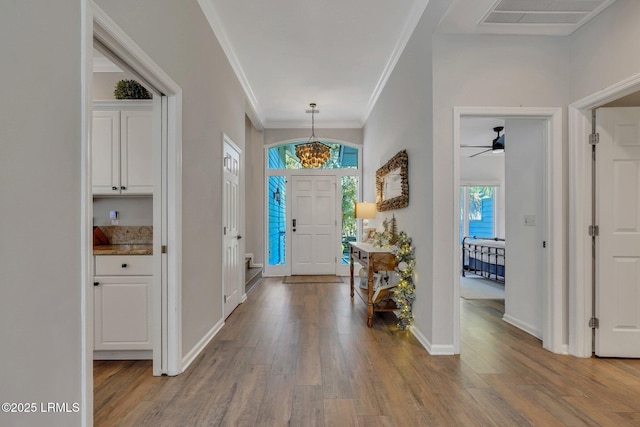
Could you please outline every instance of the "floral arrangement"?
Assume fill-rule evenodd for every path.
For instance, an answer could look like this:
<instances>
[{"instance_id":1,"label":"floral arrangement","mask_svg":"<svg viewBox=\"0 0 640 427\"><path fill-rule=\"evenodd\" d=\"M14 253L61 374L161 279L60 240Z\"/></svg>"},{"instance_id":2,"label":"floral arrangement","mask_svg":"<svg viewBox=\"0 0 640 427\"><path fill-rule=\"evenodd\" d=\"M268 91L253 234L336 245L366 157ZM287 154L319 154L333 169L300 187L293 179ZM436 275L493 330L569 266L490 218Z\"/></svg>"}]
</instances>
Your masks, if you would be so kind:
<instances>
[{"instance_id":1,"label":"floral arrangement","mask_svg":"<svg viewBox=\"0 0 640 427\"><path fill-rule=\"evenodd\" d=\"M412 305L415 298L414 270L415 268L415 249L412 245L412 239L404 232L396 233L395 217L393 217L390 225L385 218L383 224L384 228L384 232L376 232L374 236L374 246L379 247L389 247L391 252L396 256L397 262L397 266L394 270L399 277L399 281L394 290L393 299L399 310L397 327L402 330L405 330L413 324L414 317L412 311Z\"/></svg>"},{"instance_id":2,"label":"floral arrangement","mask_svg":"<svg viewBox=\"0 0 640 427\"><path fill-rule=\"evenodd\" d=\"M400 311L398 317L398 329L405 330L413 324L414 317L412 311L412 305L415 298L415 286L413 277L415 266L415 248L411 245L412 239L404 232L400 232L396 243L391 249L392 253L397 257L398 264L395 270L396 274L400 277L400 281L394 291L393 299Z\"/></svg>"}]
</instances>

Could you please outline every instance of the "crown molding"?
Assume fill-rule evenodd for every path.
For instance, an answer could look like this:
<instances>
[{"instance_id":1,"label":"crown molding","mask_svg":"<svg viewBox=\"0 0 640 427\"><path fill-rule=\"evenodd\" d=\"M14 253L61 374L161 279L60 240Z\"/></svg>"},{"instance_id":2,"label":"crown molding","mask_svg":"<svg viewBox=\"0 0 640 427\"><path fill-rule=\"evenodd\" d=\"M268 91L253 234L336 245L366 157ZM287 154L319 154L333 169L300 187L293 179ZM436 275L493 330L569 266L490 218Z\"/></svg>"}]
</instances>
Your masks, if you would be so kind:
<instances>
[{"instance_id":1,"label":"crown molding","mask_svg":"<svg viewBox=\"0 0 640 427\"><path fill-rule=\"evenodd\" d=\"M253 125L260 130L264 127L264 121L262 112L257 99L234 51L217 12L211 0L197 0L217 39L221 46L245 93L247 103L249 104L247 109Z\"/></svg>"},{"instance_id":2,"label":"crown molding","mask_svg":"<svg viewBox=\"0 0 640 427\"><path fill-rule=\"evenodd\" d=\"M375 87L370 98L361 121L362 123L366 123L381 94L399 59L421 18L430 0L419 0L414 3L412 10L409 15L409 19L403 29L402 34L395 46Z\"/></svg>"}]
</instances>

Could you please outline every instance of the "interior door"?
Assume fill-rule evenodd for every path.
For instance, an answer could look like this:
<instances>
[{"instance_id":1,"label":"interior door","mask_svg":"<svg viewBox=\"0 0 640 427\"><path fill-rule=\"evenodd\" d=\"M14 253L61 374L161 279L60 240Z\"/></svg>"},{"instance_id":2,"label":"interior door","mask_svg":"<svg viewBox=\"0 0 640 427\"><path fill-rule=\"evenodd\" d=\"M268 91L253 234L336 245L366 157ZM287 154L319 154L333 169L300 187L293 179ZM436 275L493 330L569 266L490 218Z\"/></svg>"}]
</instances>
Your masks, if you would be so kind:
<instances>
[{"instance_id":1,"label":"interior door","mask_svg":"<svg viewBox=\"0 0 640 427\"><path fill-rule=\"evenodd\" d=\"M336 176L292 176L292 214L291 218L292 254L292 275L312 275L335 274L336 270L337 226L335 209L336 197Z\"/></svg>"},{"instance_id":2,"label":"interior door","mask_svg":"<svg viewBox=\"0 0 640 427\"><path fill-rule=\"evenodd\" d=\"M599 235L596 239L596 315L599 319L599 327L596 331L595 351L598 356L613 357L640 357L640 108L602 108L597 110L597 130L600 135L600 141L596 148L596 213Z\"/></svg>"},{"instance_id":3,"label":"interior door","mask_svg":"<svg viewBox=\"0 0 640 427\"><path fill-rule=\"evenodd\" d=\"M223 282L224 318L228 317L235 308L239 305L242 295L243 278L240 246L238 241L242 238L239 233L240 213L239 197L241 165L239 148L225 137L223 160L223 255Z\"/></svg>"}]
</instances>

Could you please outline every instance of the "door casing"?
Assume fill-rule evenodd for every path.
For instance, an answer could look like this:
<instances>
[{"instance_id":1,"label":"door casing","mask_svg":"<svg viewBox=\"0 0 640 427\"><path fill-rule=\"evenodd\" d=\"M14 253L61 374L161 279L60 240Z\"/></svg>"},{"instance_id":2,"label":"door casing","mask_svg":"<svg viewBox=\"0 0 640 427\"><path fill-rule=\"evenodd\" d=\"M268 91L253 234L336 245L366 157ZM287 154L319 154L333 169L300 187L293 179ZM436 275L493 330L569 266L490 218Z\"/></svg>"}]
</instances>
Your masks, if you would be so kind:
<instances>
[{"instance_id":1,"label":"door casing","mask_svg":"<svg viewBox=\"0 0 640 427\"><path fill-rule=\"evenodd\" d=\"M591 221L592 196L591 191L591 147L588 142L592 126L592 110L640 90L640 74L637 74L575 102L568 106L569 180L569 245L569 279L568 348L569 354L579 357L592 357L592 330L589 326L592 304L591 239L587 231Z\"/></svg>"},{"instance_id":2,"label":"door casing","mask_svg":"<svg viewBox=\"0 0 640 427\"><path fill-rule=\"evenodd\" d=\"M358 200L362 200L362 146L351 142L335 139L323 139L323 141L330 143L335 143L358 148L358 165L361 165L357 170L351 169L269 169L268 164L268 150L273 147L285 144L300 142L308 137L284 140L265 145L264 150L264 171L265 169L264 189L265 195L268 191L268 176L284 176L287 182L287 194L291 194L290 180L293 175L336 175L336 183L340 183L343 176L357 176L360 183L358 190ZM263 277L268 277L287 276L291 275L291 225L290 218L287 218L286 237L285 249L286 253L286 264L274 266L265 262L263 273ZM263 246L264 254L264 259L268 260L269 241L268 237L268 203L264 203L263 209L264 227L264 241ZM339 260L336 266L336 274L342 276L346 276L350 273L348 264L342 265ZM341 218L340 212L341 206L340 197L341 195L340 184L336 193L336 218ZM286 197L285 201L286 205L286 210L290 215L291 209L291 205L290 197ZM336 256L341 257L338 251L336 248ZM337 233L340 234L340 226Z\"/></svg>"},{"instance_id":3,"label":"door casing","mask_svg":"<svg viewBox=\"0 0 640 427\"><path fill-rule=\"evenodd\" d=\"M154 216L154 253L162 254L154 259L154 273L162 276L161 291L153 293L154 315L154 345L162 348L154 348L154 353L161 353L158 363L154 363L154 375L177 375L183 371L181 332L181 247L182 232L181 207L182 176L180 159L182 126L182 90L124 31L91 0L81 1L82 15L82 37L81 48L82 70L82 192L81 224L82 234L81 250L83 254L81 262L81 302L83 313L81 320L82 340L81 373L81 410L83 414L83 425L91 425L93 417L93 376L92 285L92 234L91 153L90 144L92 108L92 77L93 43L95 38L138 73L144 81L164 94L154 102L154 123L162 122L162 126L154 126L154 146L163 148L154 151L154 184L163 190L154 195L154 212L163 212ZM168 248L167 253L163 250L163 246Z\"/></svg>"},{"instance_id":4,"label":"door casing","mask_svg":"<svg viewBox=\"0 0 640 427\"><path fill-rule=\"evenodd\" d=\"M563 263L564 245L564 225L562 219L563 192L562 185L562 108L454 107L453 134L453 178L455 191L459 191L460 183L460 117L526 118L546 120L545 175L544 201L545 209L545 216L548 220L545 239L549 243L544 263L548 266L545 272L545 285L543 291L543 346L554 353L566 353L567 349L563 342L564 308L565 304ZM460 354L460 291L459 266L458 262L453 262L453 305L452 309L454 330L454 354ZM459 194L455 194L452 214L455 218L459 217ZM459 218L454 220L453 238L455 243L459 241ZM452 258L457 261L460 257L460 245L454 244Z\"/></svg>"}]
</instances>

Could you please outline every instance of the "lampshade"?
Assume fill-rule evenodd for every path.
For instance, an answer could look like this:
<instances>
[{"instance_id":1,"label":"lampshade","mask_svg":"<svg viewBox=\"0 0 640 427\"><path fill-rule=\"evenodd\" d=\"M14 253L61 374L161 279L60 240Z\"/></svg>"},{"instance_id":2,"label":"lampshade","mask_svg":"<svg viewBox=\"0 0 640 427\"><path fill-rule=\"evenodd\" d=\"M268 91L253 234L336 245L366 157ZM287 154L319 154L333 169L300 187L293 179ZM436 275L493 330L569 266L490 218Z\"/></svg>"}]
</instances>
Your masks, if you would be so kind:
<instances>
[{"instance_id":1,"label":"lampshade","mask_svg":"<svg viewBox=\"0 0 640 427\"><path fill-rule=\"evenodd\" d=\"M375 218L376 214L376 203L370 202L357 202L355 206L355 218L371 219Z\"/></svg>"},{"instance_id":2,"label":"lampshade","mask_svg":"<svg viewBox=\"0 0 640 427\"><path fill-rule=\"evenodd\" d=\"M307 111L312 113L312 134L306 143L296 145L295 148L296 156L298 157L303 168L317 168L322 166L327 162L331 155L329 146L320 142L315 135L314 126L314 114L319 111L315 109L316 105L315 103L310 103L311 110Z\"/></svg>"}]
</instances>

